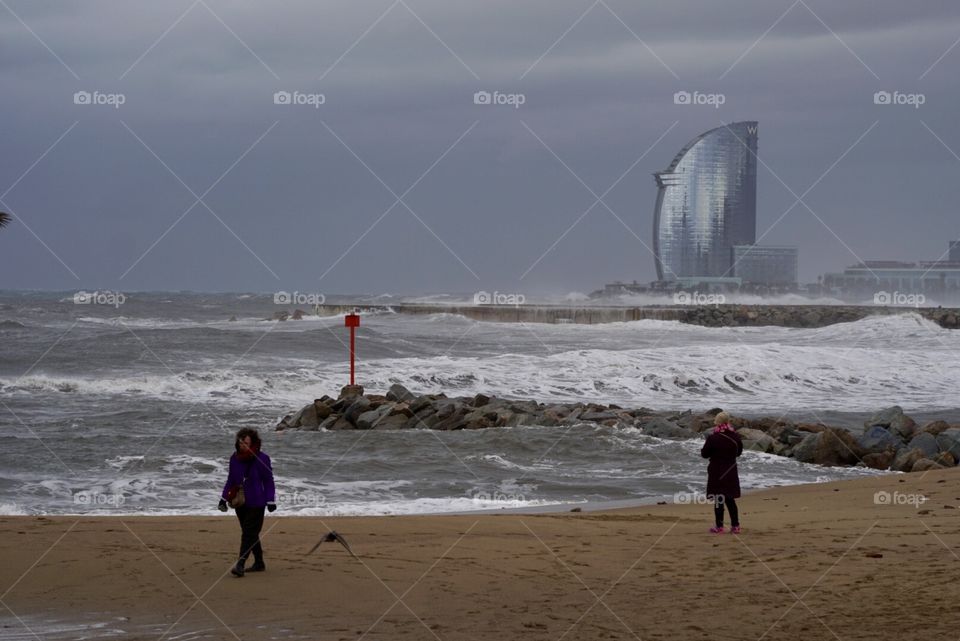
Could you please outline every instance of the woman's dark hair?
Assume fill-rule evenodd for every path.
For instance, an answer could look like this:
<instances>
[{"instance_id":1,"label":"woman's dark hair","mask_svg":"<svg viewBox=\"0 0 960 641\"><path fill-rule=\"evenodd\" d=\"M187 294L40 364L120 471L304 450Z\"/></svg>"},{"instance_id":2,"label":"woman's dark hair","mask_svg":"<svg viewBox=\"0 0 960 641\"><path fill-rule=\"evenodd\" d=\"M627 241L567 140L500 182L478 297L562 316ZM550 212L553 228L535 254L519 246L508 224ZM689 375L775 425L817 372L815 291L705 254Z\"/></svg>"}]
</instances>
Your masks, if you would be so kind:
<instances>
[{"instance_id":1,"label":"woman's dark hair","mask_svg":"<svg viewBox=\"0 0 960 641\"><path fill-rule=\"evenodd\" d=\"M242 428L236 433L235 447L236 451L240 453L240 443L245 437L250 437L252 449L257 450L261 447L261 441L259 436L257 430L250 428Z\"/></svg>"}]
</instances>

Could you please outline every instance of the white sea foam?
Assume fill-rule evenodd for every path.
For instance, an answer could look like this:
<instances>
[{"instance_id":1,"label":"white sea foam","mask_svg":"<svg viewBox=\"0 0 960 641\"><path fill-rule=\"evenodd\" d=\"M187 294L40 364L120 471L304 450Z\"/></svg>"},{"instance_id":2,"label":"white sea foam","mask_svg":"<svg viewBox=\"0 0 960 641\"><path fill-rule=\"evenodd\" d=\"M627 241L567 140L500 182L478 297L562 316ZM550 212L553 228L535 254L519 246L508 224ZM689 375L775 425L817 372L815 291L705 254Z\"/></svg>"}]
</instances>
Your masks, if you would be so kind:
<instances>
[{"instance_id":1,"label":"white sea foam","mask_svg":"<svg viewBox=\"0 0 960 641\"><path fill-rule=\"evenodd\" d=\"M955 406L954 393L960 385L960 335L914 315L872 317L862 321L813 329L759 328L706 328L656 320L593 326L538 326L534 331L547 347L542 354L518 353L463 357L441 356L373 359L361 362L362 381L369 391L384 391L396 381L415 391L470 395L480 392L513 398L530 398L542 401L594 401L660 408L722 406L735 410L800 409L868 411L897 402L914 411L932 411ZM318 369L316 361L297 357L279 361L266 356L260 366L241 371L219 370L128 376L86 378L32 374L21 379L0 378L4 394L50 393L170 398L201 402L224 397L239 406L274 407L279 414L294 410L316 397L336 391L347 377L346 363L326 364ZM590 334L591 348L554 351L550 344L567 344L570 331Z\"/></svg>"}]
</instances>

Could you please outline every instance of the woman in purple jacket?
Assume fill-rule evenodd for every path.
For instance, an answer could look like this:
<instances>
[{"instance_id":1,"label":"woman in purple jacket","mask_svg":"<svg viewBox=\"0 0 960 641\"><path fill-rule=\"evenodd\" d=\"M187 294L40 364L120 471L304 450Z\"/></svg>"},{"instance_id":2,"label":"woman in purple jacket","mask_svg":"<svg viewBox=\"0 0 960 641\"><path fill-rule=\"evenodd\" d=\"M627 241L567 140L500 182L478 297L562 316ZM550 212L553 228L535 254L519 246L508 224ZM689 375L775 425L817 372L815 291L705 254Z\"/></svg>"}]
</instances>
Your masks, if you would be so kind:
<instances>
[{"instance_id":1,"label":"woman in purple jacket","mask_svg":"<svg viewBox=\"0 0 960 641\"><path fill-rule=\"evenodd\" d=\"M701 452L702 458L709 458L706 495L714 501L715 525L709 532L716 534L723 533L724 505L729 512L731 521L731 533L737 534L741 532L737 505L735 499L741 496L737 464L737 459L742 453L743 447L741 438L730 424L730 416L725 412L719 412L714 419L715 428L707 438Z\"/></svg>"},{"instance_id":2,"label":"woman in purple jacket","mask_svg":"<svg viewBox=\"0 0 960 641\"><path fill-rule=\"evenodd\" d=\"M236 435L235 448L236 452L230 457L228 478L224 486L219 504L220 511L227 512L227 501L235 492L235 488L242 485L244 493L244 504L234 509L241 527L241 544L239 558L231 573L238 577L243 577L245 572L244 565L252 550L255 562L248 571L264 571L263 551L259 537L263 524L265 508L271 512L276 511L275 496L275 488L270 457L260 450L261 441L256 430L244 427Z\"/></svg>"}]
</instances>

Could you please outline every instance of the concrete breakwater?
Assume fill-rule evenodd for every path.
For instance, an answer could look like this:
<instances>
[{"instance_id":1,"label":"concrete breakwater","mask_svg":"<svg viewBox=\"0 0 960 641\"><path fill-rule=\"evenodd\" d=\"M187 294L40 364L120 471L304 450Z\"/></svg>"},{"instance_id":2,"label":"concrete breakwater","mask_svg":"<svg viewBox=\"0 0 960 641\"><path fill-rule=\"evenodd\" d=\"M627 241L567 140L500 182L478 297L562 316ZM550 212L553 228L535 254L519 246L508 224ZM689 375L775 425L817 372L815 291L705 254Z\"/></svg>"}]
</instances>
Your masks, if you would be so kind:
<instances>
[{"instance_id":1,"label":"concrete breakwater","mask_svg":"<svg viewBox=\"0 0 960 641\"><path fill-rule=\"evenodd\" d=\"M709 327L741 326L774 326L808 328L822 327L838 323L861 320L870 316L915 313L938 324L943 328L960 329L960 308L913 308L870 306L790 305L745 305L634 307L614 306L484 305L463 304L459 305L417 304L404 303L392 305L321 305L316 308L320 315L333 316L352 312L357 309L362 313L390 313L424 315L444 313L460 315L478 321L501 322L594 324L633 321L649 319L679 322Z\"/></svg>"},{"instance_id":2,"label":"concrete breakwater","mask_svg":"<svg viewBox=\"0 0 960 641\"><path fill-rule=\"evenodd\" d=\"M525 426L555 427L562 429L591 424L619 428L634 428L651 437L673 439L701 439L713 426L713 419L720 409L703 412L660 412L647 408L631 408L593 403L541 403L531 400L511 400L480 394L470 397L448 397L444 394L417 394L395 383L385 394L364 394L363 386L345 386L337 398L323 396L282 419L276 426L277 431L294 430L400 430L419 429L453 431ZM801 462L838 466L862 465L879 470L916 471L953 467L960 458L960 426L936 420L922 426L905 414L898 405L876 412L864 424L864 431L858 434L846 429L819 424L798 423L781 418L750 419L735 417L732 422L747 449L796 459Z\"/></svg>"}]
</instances>

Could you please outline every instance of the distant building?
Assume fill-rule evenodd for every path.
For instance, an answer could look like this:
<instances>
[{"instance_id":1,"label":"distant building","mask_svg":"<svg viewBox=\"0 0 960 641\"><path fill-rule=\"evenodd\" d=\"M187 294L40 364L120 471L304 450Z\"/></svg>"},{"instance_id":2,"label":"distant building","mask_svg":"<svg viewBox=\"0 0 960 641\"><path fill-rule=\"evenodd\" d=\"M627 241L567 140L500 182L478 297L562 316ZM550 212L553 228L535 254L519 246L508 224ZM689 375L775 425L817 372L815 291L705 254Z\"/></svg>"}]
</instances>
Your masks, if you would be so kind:
<instances>
[{"instance_id":1,"label":"distant building","mask_svg":"<svg viewBox=\"0 0 960 641\"><path fill-rule=\"evenodd\" d=\"M950 241L949 261L955 263L960 263L960 240Z\"/></svg>"},{"instance_id":2,"label":"distant building","mask_svg":"<svg viewBox=\"0 0 960 641\"><path fill-rule=\"evenodd\" d=\"M888 300L895 294L901 295L922 294L932 302L954 304L960 302L960 262L944 261L909 263L894 261L866 261L860 264L849 267L841 273L825 274L823 281L824 287L843 297L880 301Z\"/></svg>"},{"instance_id":3,"label":"distant building","mask_svg":"<svg viewBox=\"0 0 960 641\"><path fill-rule=\"evenodd\" d=\"M756 236L757 122L745 121L719 127L699 135L680 150L667 169L654 174L658 190L654 216L654 248L658 281L675 281L693 278L732 278L732 247L736 245L753 245Z\"/></svg>"},{"instance_id":4,"label":"distant building","mask_svg":"<svg viewBox=\"0 0 960 641\"><path fill-rule=\"evenodd\" d=\"M733 266L732 274L740 279L746 284L760 285L772 287L791 287L796 285L798 281L798 247L788 246L737 245L732 248Z\"/></svg>"},{"instance_id":5,"label":"distant building","mask_svg":"<svg viewBox=\"0 0 960 641\"><path fill-rule=\"evenodd\" d=\"M603 289L592 293L590 297L614 297L622 295L637 294L645 293L648 289L648 287L639 283L635 280L631 283L625 283L618 281L604 285Z\"/></svg>"}]
</instances>

